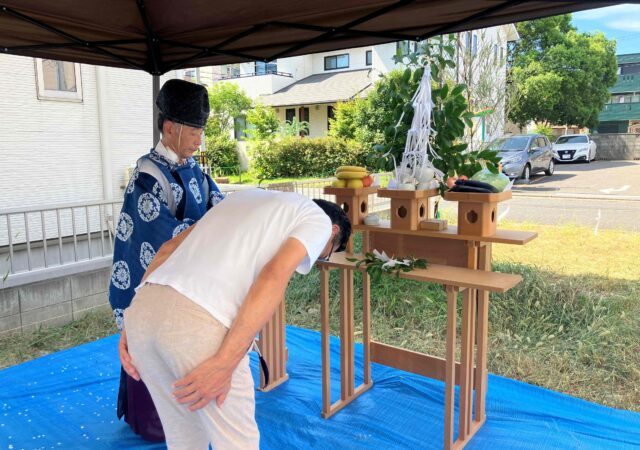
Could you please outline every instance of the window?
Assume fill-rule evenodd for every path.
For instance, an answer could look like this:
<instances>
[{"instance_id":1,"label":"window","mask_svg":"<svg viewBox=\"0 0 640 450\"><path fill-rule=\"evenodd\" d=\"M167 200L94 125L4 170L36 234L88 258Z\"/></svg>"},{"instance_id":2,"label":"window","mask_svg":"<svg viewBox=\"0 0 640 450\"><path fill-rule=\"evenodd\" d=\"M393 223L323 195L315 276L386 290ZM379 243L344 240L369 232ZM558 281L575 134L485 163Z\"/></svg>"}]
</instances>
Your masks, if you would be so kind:
<instances>
[{"instance_id":1,"label":"window","mask_svg":"<svg viewBox=\"0 0 640 450\"><path fill-rule=\"evenodd\" d=\"M306 122L308 127L309 123L309 108L307 107L300 107L298 111L298 118L299 122ZM300 130L300 136L308 136L309 132L308 128L305 128Z\"/></svg>"},{"instance_id":2,"label":"window","mask_svg":"<svg viewBox=\"0 0 640 450\"><path fill-rule=\"evenodd\" d=\"M332 121L335 117L335 110L334 106L329 105L328 107L327 105L327 129L328 131L331 127L331 119Z\"/></svg>"},{"instance_id":3,"label":"window","mask_svg":"<svg viewBox=\"0 0 640 450\"><path fill-rule=\"evenodd\" d=\"M476 34L474 34L472 40L472 56L476 56L477 55L478 47L478 38Z\"/></svg>"},{"instance_id":4,"label":"window","mask_svg":"<svg viewBox=\"0 0 640 450\"><path fill-rule=\"evenodd\" d=\"M366 66L371 66L372 64L372 52L373 51L369 50L367 51L366 52L366 63L365 61Z\"/></svg>"},{"instance_id":5,"label":"window","mask_svg":"<svg viewBox=\"0 0 640 450\"><path fill-rule=\"evenodd\" d=\"M546 146L545 139L541 137L539 137L535 140L537 141L535 145L534 143L534 147L536 147L541 148Z\"/></svg>"},{"instance_id":6,"label":"window","mask_svg":"<svg viewBox=\"0 0 640 450\"><path fill-rule=\"evenodd\" d=\"M80 69L80 65L70 62L66 62L47 59L36 59L35 61L39 99L49 99L82 102L82 90Z\"/></svg>"},{"instance_id":7,"label":"window","mask_svg":"<svg viewBox=\"0 0 640 450\"><path fill-rule=\"evenodd\" d=\"M619 73L622 74L627 75L636 74L640 74L640 63L637 63L633 64L628 64L621 66L619 66Z\"/></svg>"},{"instance_id":8,"label":"window","mask_svg":"<svg viewBox=\"0 0 640 450\"><path fill-rule=\"evenodd\" d=\"M275 74L277 71L277 63L275 62L266 63L264 62L256 61L255 64L255 75Z\"/></svg>"},{"instance_id":9,"label":"window","mask_svg":"<svg viewBox=\"0 0 640 450\"><path fill-rule=\"evenodd\" d=\"M588 143L589 141L588 137L583 135L577 135L573 136L563 136L557 139L556 143L558 144L575 143Z\"/></svg>"},{"instance_id":10,"label":"window","mask_svg":"<svg viewBox=\"0 0 640 450\"><path fill-rule=\"evenodd\" d=\"M285 111L285 121L288 122L292 122L295 117L295 109L293 108L287 108Z\"/></svg>"},{"instance_id":11,"label":"window","mask_svg":"<svg viewBox=\"0 0 640 450\"><path fill-rule=\"evenodd\" d=\"M349 68L349 54L342 54L338 55L328 56L324 58L324 66L325 70L332 70L345 68Z\"/></svg>"}]
</instances>

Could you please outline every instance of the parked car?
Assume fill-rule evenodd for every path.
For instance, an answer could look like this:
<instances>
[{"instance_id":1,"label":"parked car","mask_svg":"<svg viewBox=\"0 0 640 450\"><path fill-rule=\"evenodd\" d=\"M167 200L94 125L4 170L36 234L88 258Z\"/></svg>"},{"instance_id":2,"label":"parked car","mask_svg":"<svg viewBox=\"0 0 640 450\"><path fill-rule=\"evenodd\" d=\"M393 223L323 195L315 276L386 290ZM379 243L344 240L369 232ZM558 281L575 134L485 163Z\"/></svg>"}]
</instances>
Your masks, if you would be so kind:
<instances>
[{"instance_id":1,"label":"parked car","mask_svg":"<svg viewBox=\"0 0 640 450\"><path fill-rule=\"evenodd\" d=\"M502 170L509 178L521 178L527 181L533 173L542 172L550 176L554 173L554 154L550 142L544 135L536 134L528 135L516 135L500 138L490 144L488 148L497 151L502 163Z\"/></svg>"},{"instance_id":2,"label":"parked car","mask_svg":"<svg viewBox=\"0 0 640 450\"><path fill-rule=\"evenodd\" d=\"M556 155L556 159L559 161L569 161L567 162L584 161L589 163L596 158L596 144L588 134L573 134L571 135L563 135L558 138L553 145L553 149Z\"/></svg>"}]
</instances>

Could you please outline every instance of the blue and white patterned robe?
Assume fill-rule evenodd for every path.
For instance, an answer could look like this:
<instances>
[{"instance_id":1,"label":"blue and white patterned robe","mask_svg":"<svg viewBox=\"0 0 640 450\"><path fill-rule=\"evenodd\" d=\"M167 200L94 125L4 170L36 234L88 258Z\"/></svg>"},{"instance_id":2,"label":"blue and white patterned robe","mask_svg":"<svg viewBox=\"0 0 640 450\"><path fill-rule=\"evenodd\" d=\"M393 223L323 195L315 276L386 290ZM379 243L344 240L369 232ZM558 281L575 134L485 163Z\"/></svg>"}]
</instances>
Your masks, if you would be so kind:
<instances>
[{"instance_id":1,"label":"blue and white patterned robe","mask_svg":"<svg viewBox=\"0 0 640 450\"><path fill-rule=\"evenodd\" d=\"M179 165L167 159L152 149L150 153L142 157L154 162L170 182L171 192L167 193L160 183L150 174L134 170L125 192L122 210L117 224L112 271L109 289L109 298L118 329L122 329L123 312L129 306L144 273L161 245L176 236L198 220L212 207L221 201L224 197L217 186L209 176L204 173L192 157L183 164ZM168 208L167 195L173 195L176 207L175 217ZM204 198L204 183L209 183L209 198Z\"/></svg>"}]
</instances>

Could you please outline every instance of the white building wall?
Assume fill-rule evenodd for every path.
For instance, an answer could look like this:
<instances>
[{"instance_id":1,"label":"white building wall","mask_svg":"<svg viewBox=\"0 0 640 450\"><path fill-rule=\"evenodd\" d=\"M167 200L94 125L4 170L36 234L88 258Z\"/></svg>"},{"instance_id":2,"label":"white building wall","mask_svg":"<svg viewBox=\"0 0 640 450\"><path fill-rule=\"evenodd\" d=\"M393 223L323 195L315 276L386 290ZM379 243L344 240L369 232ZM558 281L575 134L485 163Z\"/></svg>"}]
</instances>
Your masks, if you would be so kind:
<instances>
[{"instance_id":1,"label":"white building wall","mask_svg":"<svg viewBox=\"0 0 640 450\"><path fill-rule=\"evenodd\" d=\"M140 71L111 68L105 68L105 97L102 110L108 114L107 129L101 131L109 134L110 149L101 149L97 95L96 66L80 65L82 89L82 102L38 99L34 58L0 54L0 162L0 208L29 207L65 203L89 202L103 199L102 151L111 151L112 196L116 199L123 197L124 169L153 147L152 94L152 77ZM161 77L161 85L173 75Z\"/></svg>"},{"instance_id":2,"label":"white building wall","mask_svg":"<svg viewBox=\"0 0 640 450\"><path fill-rule=\"evenodd\" d=\"M102 196L101 163L97 117L95 73L92 67L81 65L83 98L82 102L74 102L54 100L38 100L34 58L5 55L0 55L0 108L2 120L0 120L0 208L24 207L55 203L100 200Z\"/></svg>"},{"instance_id":3,"label":"white building wall","mask_svg":"<svg viewBox=\"0 0 640 450\"><path fill-rule=\"evenodd\" d=\"M313 57L313 74L326 73L332 73L351 70L365 69L371 67L366 65L366 51L373 49L370 47L364 47L345 50L321 53L312 55ZM325 70L324 61L325 63L325 57L335 55L341 55L344 54L349 54L349 68L339 69Z\"/></svg>"},{"instance_id":4,"label":"white building wall","mask_svg":"<svg viewBox=\"0 0 640 450\"><path fill-rule=\"evenodd\" d=\"M393 57L396 53L396 43L380 44L373 47L372 62L374 77L379 78L381 75L389 72L395 68L395 62L393 61Z\"/></svg>"},{"instance_id":5,"label":"white building wall","mask_svg":"<svg viewBox=\"0 0 640 450\"><path fill-rule=\"evenodd\" d=\"M309 137L321 137L326 136L328 131L327 124L328 117L327 116L327 106L330 104L321 104L317 105L313 105L309 106Z\"/></svg>"}]
</instances>

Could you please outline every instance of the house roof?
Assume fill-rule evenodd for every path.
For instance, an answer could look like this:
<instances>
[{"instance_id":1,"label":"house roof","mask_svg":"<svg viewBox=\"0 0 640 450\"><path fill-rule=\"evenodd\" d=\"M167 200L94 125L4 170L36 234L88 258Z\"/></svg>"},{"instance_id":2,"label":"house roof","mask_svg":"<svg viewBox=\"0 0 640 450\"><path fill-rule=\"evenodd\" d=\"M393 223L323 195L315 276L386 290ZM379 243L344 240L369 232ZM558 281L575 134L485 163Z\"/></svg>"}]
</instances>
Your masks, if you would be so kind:
<instances>
[{"instance_id":1,"label":"house roof","mask_svg":"<svg viewBox=\"0 0 640 450\"><path fill-rule=\"evenodd\" d=\"M265 105L276 106L305 105L324 103L332 103L351 99L362 93L373 84L371 69L315 74L300 80L270 95L266 95L259 97Z\"/></svg>"},{"instance_id":2,"label":"house roof","mask_svg":"<svg viewBox=\"0 0 640 450\"><path fill-rule=\"evenodd\" d=\"M640 53L632 53L634 54L629 54L617 55L617 61L618 65L634 63L640 63Z\"/></svg>"},{"instance_id":3,"label":"house roof","mask_svg":"<svg viewBox=\"0 0 640 450\"><path fill-rule=\"evenodd\" d=\"M301 8L287 0L238 0L231 2L215 0L182 0L179 5L171 0L120 0L111 2L78 0L0 0L0 53L138 69L157 75L176 69L250 61L268 61L285 57L406 40L422 40L433 36L612 5L622 1L506 0L327 0L305 3Z\"/></svg>"}]
</instances>

